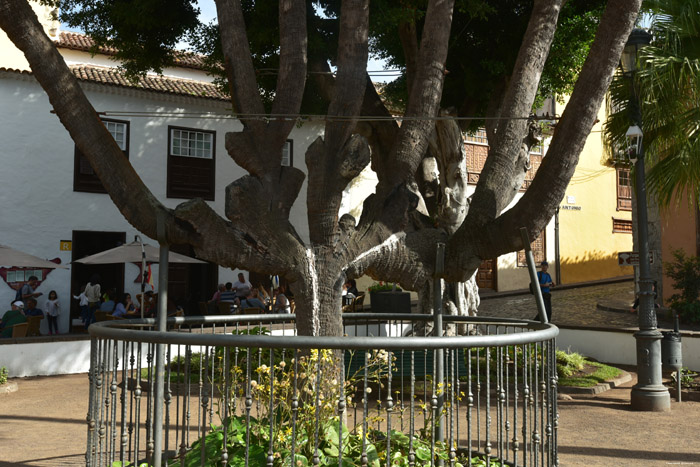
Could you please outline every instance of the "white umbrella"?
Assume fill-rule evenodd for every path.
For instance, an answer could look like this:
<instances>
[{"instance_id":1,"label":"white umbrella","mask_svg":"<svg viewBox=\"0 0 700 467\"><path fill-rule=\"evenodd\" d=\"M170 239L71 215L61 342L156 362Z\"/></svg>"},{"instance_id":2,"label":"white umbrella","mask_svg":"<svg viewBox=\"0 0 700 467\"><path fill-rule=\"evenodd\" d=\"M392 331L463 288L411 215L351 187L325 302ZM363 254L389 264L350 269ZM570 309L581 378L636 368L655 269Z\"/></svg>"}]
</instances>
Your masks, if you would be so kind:
<instances>
[{"instance_id":1,"label":"white umbrella","mask_svg":"<svg viewBox=\"0 0 700 467\"><path fill-rule=\"evenodd\" d=\"M67 269L67 267L26 253L24 253L4 245L0 245L0 266L9 267L49 268L52 269Z\"/></svg>"},{"instance_id":2,"label":"white umbrella","mask_svg":"<svg viewBox=\"0 0 700 467\"><path fill-rule=\"evenodd\" d=\"M91 265L98 264L131 263L141 263L143 259L142 244L137 241L127 244L73 261L73 262ZM190 263L203 264L206 262L177 253L170 252L168 259L169 263ZM159 248L148 244L143 244L143 248L145 251L145 261L151 263L157 263L159 260Z\"/></svg>"},{"instance_id":3,"label":"white umbrella","mask_svg":"<svg viewBox=\"0 0 700 467\"><path fill-rule=\"evenodd\" d=\"M145 271L147 262L152 263L160 261L160 248L142 243L141 238L137 235L134 242L117 247L79 259L73 262L90 265L99 264L132 263L142 263L141 300L141 316L143 319L144 307ZM168 257L168 263L188 263L205 264L206 262L177 253L169 252Z\"/></svg>"}]
</instances>

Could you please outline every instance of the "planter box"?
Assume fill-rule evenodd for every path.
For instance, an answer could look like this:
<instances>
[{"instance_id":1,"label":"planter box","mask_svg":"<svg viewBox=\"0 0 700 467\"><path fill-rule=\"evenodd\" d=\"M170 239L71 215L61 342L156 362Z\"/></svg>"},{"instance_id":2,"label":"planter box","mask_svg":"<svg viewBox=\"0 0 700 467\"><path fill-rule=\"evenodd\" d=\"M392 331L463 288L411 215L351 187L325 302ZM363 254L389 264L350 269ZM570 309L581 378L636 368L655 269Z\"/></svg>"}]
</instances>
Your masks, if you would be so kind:
<instances>
[{"instance_id":1,"label":"planter box","mask_svg":"<svg viewBox=\"0 0 700 467\"><path fill-rule=\"evenodd\" d=\"M371 311L377 313L410 313L411 311L410 293L406 292L382 291L384 292L370 292L371 307Z\"/></svg>"}]
</instances>

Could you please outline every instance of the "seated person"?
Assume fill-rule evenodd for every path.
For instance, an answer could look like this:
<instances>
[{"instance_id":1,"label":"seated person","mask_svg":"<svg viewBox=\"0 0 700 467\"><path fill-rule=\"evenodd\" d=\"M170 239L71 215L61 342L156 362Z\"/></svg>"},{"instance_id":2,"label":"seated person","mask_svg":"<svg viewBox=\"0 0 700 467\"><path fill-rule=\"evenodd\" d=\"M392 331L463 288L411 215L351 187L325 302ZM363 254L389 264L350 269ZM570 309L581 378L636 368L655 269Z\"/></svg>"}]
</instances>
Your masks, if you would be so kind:
<instances>
[{"instance_id":1,"label":"seated person","mask_svg":"<svg viewBox=\"0 0 700 467\"><path fill-rule=\"evenodd\" d=\"M343 289L342 294L344 297L351 298L355 298L360 294L356 286L356 282L354 279L350 279L343 285Z\"/></svg>"},{"instance_id":2,"label":"seated person","mask_svg":"<svg viewBox=\"0 0 700 467\"><path fill-rule=\"evenodd\" d=\"M219 298L219 302L231 303L235 303L236 299L236 293L233 289L233 285L231 282L227 282L225 285L224 291L220 293Z\"/></svg>"},{"instance_id":3,"label":"seated person","mask_svg":"<svg viewBox=\"0 0 700 467\"><path fill-rule=\"evenodd\" d=\"M33 298L29 298L27 301L27 305L24 311L25 317L39 316L43 317L44 313L42 310L37 308L37 301Z\"/></svg>"},{"instance_id":4,"label":"seated person","mask_svg":"<svg viewBox=\"0 0 700 467\"><path fill-rule=\"evenodd\" d=\"M100 306L99 310L104 312L111 313L115 310L115 304L114 300L112 300L110 296L106 296L107 300L103 301Z\"/></svg>"},{"instance_id":5,"label":"seated person","mask_svg":"<svg viewBox=\"0 0 700 467\"><path fill-rule=\"evenodd\" d=\"M225 285L223 284L219 284L217 288L217 290L213 295L211 299L207 302L209 305L216 304L220 301L221 294L225 291Z\"/></svg>"},{"instance_id":6,"label":"seated person","mask_svg":"<svg viewBox=\"0 0 700 467\"><path fill-rule=\"evenodd\" d=\"M19 324L26 323L27 319L23 312L24 303L18 299L11 304L11 310L6 312L0 321L0 338L8 337L12 337L14 325Z\"/></svg>"},{"instance_id":7,"label":"seated person","mask_svg":"<svg viewBox=\"0 0 700 467\"><path fill-rule=\"evenodd\" d=\"M143 297L143 316L148 317L155 316L157 309L157 295L152 291L145 291ZM141 294L137 294L137 301L140 307L141 301Z\"/></svg>"},{"instance_id":8,"label":"seated person","mask_svg":"<svg viewBox=\"0 0 700 467\"><path fill-rule=\"evenodd\" d=\"M124 293L122 299L117 305L111 316L119 317L123 317L128 314L136 314L136 309L134 304L129 293Z\"/></svg>"},{"instance_id":9,"label":"seated person","mask_svg":"<svg viewBox=\"0 0 700 467\"><path fill-rule=\"evenodd\" d=\"M274 290L274 300L273 313L291 313L291 307L290 303L288 299L284 294L285 288L281 284L280 287Z\"/></svg>"},{"instance_id":10,"label":"seated person","mask_svg":"<svg viewBox=\"0 0 700 467\"><path fill-rule=\"evenodd\" d=\"M271 300L270 296L263 285L259 283L259 285L256 289L252 289L258 294L253 296L256 297L260 299L263 303L268 304L272 301Z\"/></svg>"},{"instance_id":11,"label":"seated person","mask_svg":"<svg viewBox=\"0 0 700 467\"><path fill-rule=\"evenodd\" d=\"M257 297L257 289L252 289L246 297L246 298L242 299L240 305L241 309L250 308L258 308L262 312L264 312L266 308L264 303Z\"/></svg>"}]
</instances>

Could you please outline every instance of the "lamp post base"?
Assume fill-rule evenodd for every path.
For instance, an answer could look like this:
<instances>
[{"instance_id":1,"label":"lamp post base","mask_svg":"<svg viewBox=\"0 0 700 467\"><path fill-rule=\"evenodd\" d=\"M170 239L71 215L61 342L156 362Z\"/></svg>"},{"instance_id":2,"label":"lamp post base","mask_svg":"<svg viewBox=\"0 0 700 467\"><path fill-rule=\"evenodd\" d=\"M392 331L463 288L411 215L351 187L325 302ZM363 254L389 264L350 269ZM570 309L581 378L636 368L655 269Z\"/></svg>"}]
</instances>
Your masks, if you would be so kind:
<instances>
[{"instance_id":1,"label":"lamp post base","mask_svg":"<svg viewBox=\"0 0 700 467\"><path fill-rule=\"evenodd\" d=\"M660 387L654 386L634 387L631 392L631 408L636 411L642 411L663 412L670 411L670 394L668 390L665 386L661 385Z\"/></svg>"},{"instance_id":2,"label":"lamp post base","mask_svg":"<svg viewBox=\"0 0 700 467\"><path fill-rule=\"evenodd\" d=\"M638 411L650 411L661 412L670 410L670 394L668 390L662 383L662 370L661 343L662 333L656 329L647 329L638 331L634 334L637 350L637 370L638 382L631 390L631 409Z\"/></svg>"}]
</instances>

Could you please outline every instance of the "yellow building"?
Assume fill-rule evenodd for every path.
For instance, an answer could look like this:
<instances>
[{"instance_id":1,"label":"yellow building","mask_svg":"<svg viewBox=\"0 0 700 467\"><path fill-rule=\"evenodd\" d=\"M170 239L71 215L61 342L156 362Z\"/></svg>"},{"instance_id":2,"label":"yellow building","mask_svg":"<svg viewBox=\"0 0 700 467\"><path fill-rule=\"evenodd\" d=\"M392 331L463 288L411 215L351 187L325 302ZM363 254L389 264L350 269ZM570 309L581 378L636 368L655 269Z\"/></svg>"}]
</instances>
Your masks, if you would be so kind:
<instances>
[{"instance_id":1,"label":"yellow building","mask_svg":"<svg viewBox=\"0 0 700 467\"><path fill-rule=\"evenodd\" d=\"M606 165L600 129L605 118L605 108L601 107L597 120L582 152L577 167L558 212L532 246L536 262L546 260L549 264L549 272L557 284L570 284L614 278L633 274L632 266L622 267L618 265L618 252L632 251L632 212L631 187L628 166L610 167ZM477 278L480 288L492 289L499 292L528 288L529 280L523 251L482 262ZM486 157L488 148L484 134L478 133L467 137L466 147L469 182L474 188ZM531 155L532 170L528 173L523 189L528 186L542 160L542 150L536 150ZM549 113L557 114L553 107ZM512 204L519 200L519 194ZM544 152L546 158L546 141Z\"/></svg>"},{"instance_id":2,"label":"yellow building","mask_svg":"<svg viewBox=\"0 0 700 467\"><path fill-rule=\"evenodd\" d=\"M605 119L605 107L599 110L598 120L587 140L580 157L579 163L560 206L558 217L559 225L559 262L561 283L566 284L591 281L633 274L632 266L622 267L618 265L618 252L632 251L632 191L629 166L608 167L604 163L604 153L601 135L602 123Z\"/></svg>"}]
</instances>

